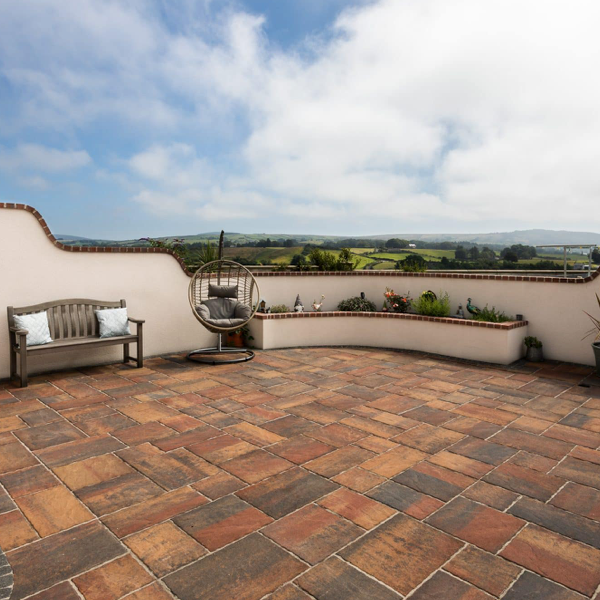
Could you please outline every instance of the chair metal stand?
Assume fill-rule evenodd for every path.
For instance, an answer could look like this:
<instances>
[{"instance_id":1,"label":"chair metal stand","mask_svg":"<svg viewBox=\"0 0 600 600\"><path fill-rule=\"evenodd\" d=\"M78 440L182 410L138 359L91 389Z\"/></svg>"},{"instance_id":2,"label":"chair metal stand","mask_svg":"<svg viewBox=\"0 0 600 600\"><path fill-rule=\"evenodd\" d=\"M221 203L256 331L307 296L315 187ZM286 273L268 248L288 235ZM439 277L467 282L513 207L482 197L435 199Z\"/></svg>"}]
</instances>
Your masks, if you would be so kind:
<instances>
[{"instance_id":1,"label":"chair metal stand","mask_svg":"<svg viewBox=\"0 0 600 600\"><path fill-rule=\"evenodd\" d=\"M217 346L208 348L200 349L192 351L187 355L187 359L198 363L215 365L226 364L231 364L245 362L253 359L255 355L253 351L245 348L222 347L222 333L218 333ZM215 357L222 357L229 354L233 355L238 354L243 354L246 356L219 359Z\"/></svg>"}]
</instances>

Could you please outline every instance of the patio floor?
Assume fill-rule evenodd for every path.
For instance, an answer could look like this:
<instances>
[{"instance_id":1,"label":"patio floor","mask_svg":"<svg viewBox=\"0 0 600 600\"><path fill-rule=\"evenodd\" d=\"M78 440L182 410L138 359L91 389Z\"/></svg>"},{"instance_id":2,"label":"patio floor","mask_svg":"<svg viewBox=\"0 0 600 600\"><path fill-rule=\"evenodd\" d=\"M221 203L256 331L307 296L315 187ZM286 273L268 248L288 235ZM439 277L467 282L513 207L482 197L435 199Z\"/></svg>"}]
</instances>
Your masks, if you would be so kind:
<instances>
[{"instance_id":1,"label":"patio floor","mask_svg":"<svg viewBox=\"0 0 600 600\"><path fill-rule=\"evenodd\" d=\"M152 359L140 370L118 364L35 378L27 390L0 384L0 544L14 572L13 600L34 596L36 600L165 600L259 600L389 600L407 597L416 600L481 600L486 599L569 600L600 597L600 381L589 368L564 365L494 368L408 353L357 349L322 348L259 352L252 363L213 367L189 364L181 355ZM0 597L8 592L10 577L0 555Z\"/></svg>"}]
</instances>

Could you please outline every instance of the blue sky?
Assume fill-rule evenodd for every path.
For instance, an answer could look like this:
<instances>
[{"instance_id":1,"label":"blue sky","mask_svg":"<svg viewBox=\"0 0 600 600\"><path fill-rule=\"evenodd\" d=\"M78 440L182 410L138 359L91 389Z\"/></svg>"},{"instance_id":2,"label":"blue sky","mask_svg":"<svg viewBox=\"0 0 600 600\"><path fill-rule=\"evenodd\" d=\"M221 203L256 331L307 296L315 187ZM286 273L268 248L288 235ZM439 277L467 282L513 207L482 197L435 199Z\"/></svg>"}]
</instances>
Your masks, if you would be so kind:
<instances>
[{"instance_id":1,"label":"blue sky","mask_svg":"<svg viewBox=\"0 0 600 600\"><path fill-rule=\"evenodd\" d=\"M54 232L111 239L196 233L224 228L230 231L354 235L437 232L486 232L539 227L599 232L600 156L600 84L588 74L597 70L600 43L593 27L600 17L598 2L575 0L567 12L563 3L535 1L419 0L130 0L22 0L0 3L0 201L26 202L41 210Z\"/></svg>"}]
</instances>

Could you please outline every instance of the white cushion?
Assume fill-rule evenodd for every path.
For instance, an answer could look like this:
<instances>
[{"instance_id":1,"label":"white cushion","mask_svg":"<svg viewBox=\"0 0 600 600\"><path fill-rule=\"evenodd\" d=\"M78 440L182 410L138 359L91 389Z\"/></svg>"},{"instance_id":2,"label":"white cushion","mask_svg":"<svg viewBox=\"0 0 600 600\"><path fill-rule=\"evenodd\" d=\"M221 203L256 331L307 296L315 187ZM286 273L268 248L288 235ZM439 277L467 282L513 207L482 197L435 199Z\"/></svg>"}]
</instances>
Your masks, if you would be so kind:
<instances>
[{"instance_id":1,"label":"white cushion","mask_svg":"<svg viewBox=\"0 0 600 600\"><path fill-rule=\"evenodd\" d=\"M15 326L20 329L27 330L26 345L29 346L41 345L53 342L50 334L48 322L47 311L24 315L16 315L13 317Z\"/></svg>"},{"instance_id":2,"label":"white cushion","mask_svg":"<svg viewBox=\"0 0 600 600\"><path fill-rule=\"evenodd\" d=\"M125 308L120 308L116 309L110 309L96 310L95 313L99 323L99 328L100 338L106 338L118 336L130 335L131 333L128 322L127 309Z\"/></svg>"}]
</instances>

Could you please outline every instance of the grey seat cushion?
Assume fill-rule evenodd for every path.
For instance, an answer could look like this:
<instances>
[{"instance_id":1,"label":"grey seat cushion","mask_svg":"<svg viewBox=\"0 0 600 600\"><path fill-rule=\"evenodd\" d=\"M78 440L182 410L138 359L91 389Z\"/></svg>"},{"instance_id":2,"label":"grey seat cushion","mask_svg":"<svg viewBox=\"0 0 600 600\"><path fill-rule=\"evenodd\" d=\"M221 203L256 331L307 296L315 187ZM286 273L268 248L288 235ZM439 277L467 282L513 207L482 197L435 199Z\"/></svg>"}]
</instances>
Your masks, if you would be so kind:
<instances>
[{"instance_id":1,"label":"grey seat cushion","mask_svg":"<svg viewBox=\"0 0 600 600\"><path fill-rule=\"evenodd\" d=\"M208 323L220 327L235 327L241 325L251 317L252 313L252 309L248 306L234 299L221 297L217 298L212 298L207 300L195 308L201 319Z\"/></svg>"},{"instance_id":2,"label":"grey seat cushion","mask_svg":"<svg viewBox=\"0 0 600 600\"><path fill-rule=\"evenodd\" d=\"M208 318L210 319L205 319L206 322L217 327L229 328L230 327L238 327L242 325L246 322L246 319L239 318L223 319L212 319Z\"/></svg>"}]
</instances>

